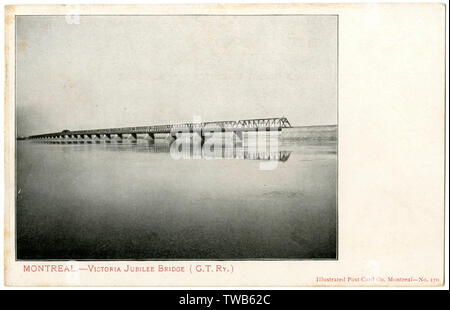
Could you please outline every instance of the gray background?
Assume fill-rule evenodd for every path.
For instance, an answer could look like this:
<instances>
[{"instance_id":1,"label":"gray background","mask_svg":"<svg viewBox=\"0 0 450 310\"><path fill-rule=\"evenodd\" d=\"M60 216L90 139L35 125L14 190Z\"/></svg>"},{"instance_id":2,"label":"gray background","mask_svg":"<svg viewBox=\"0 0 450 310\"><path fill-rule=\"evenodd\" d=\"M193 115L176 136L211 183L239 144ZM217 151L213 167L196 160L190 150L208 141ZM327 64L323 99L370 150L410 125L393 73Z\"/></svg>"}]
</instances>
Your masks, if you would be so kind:
<instances>
[{"instance_id":1,"label":"gray background","mask_svg":"<svg viewBox=\"0 0 450 310\"><path fill-rule=\"evenodd\" d=\"M67 23L65 16L18 16L16 33L17 61L16 91L17 135L27 135L71 129L82 129L190 122L198 114L204 121L287 116L292 125L325 125L337 123L337 16L313 16L80 16L78 25Z\"/></svg>"}]
</instances>

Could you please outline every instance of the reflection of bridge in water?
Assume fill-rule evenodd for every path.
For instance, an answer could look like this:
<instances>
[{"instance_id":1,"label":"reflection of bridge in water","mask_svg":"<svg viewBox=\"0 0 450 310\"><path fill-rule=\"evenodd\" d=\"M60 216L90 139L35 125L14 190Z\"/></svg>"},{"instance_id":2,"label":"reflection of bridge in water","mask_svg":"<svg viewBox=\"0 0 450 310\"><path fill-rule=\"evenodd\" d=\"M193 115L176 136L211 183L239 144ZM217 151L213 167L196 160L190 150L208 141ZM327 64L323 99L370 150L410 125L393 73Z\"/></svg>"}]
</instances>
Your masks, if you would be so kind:
<instances>
[{"instance_id":1,"label":"reflection of bridge in water","mask_svg":"<svg viewBox=\"0 0 450 310\"><path fill-rule=\"evenodd\" d=\"M203 147L197 150L193 145L191 147L185 148L177 149L173 144L169 147L169 151L174 158L191 159L189 158L218 159L231 159L254 160L279 161L286 162L289 158L291 151L282 151L267 149L262 150L255 147L241 147L234 144L235 147L225 146L224 145L220 146L215 145L210 148Z\"/></svg>"},{"instance_id":2,"label":"reflection of bridge in water","mask_svg":"<svg viewBox=\"0 0 450 310\"><path fill-rule=\"evenodd\" d=\"M100 150L136 152L143 153L165 153L170 154L176 159L230 159L253 160L286 162L289 158L292 152L288 151L258 150L260 149L249 147L242 147L234 144L235 148L223 145L221 147L216 145L208 149L205 146L198 150L192 145L188 148L179 145L174 148L175 144L167 143L155 143L150 140L146 143L138 143L135 141L129 141L129 143L125 143L118 141L113 142L96 140L92 141L86 141L80 140L76 141L58 140L44 140L37 143L64 145L102 145L107 146Z\"/></svg>"}]
</instances>

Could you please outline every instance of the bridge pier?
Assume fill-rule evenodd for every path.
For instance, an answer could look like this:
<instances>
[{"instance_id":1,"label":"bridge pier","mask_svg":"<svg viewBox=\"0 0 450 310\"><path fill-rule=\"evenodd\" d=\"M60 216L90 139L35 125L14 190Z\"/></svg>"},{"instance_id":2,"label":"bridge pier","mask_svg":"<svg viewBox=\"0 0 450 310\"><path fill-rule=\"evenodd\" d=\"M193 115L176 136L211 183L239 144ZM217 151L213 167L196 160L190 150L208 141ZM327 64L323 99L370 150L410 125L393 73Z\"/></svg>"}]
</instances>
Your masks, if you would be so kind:
<instances>
[{"instance_id":1,"label":"bridge pier","mask_svg":"<svg viewBox=\"0 0 450 310\"><path fill-rule=\"evenodd\" d=\"M235 131L234 134L234 144L241 146L243 145L244 139L243 132L241 131Z\"/></svg>"},{"instance_id":2,"label":"bridge pier","mask_svg":"<svg viewBox=\"0 0 450 310\"><path fill-rule=\"evenodd\" d=\"M201 146L203 146L205 142L206 137L205 132L202 131L200 136L201 140ZM209 132L210 134L212 133L210 132Z\"/></svg>"},{"instance_id":3,"label":"bridge pier","mask_svg":"<svg viewBox=\"0 0 450 310\"><path fill-rule=\"evenodd\" d=\"M136 133L132 133L131 136L132 140L137 140L137 134Z\"/></svg>"},{"instance_id":4,"label":"bridge pier","mask_svg":"<svg viewBox=\"0 0 450 310\"><path fill-rule=\"evenodd\" d=\"M194 146L197 141L198 143L198 138L200 138L200 142L202 147L205 141L205 136L202 130L197 130L199 131L194 131L193 134L192 138L194 142ZM195 136L196 134L198 137L197 139Z\"/></svg>"},{"instance_id":5,"label":"bridge pier","mask_svg":"<svg viewBox=\"0 0 450 310\"><path fill-rule=\"evenodd\" d=\"M148 133L148 136L150 140L155 140L155 138L154 133Z\"/></svg>"},{"instance_id":6,"label":"bridge pier","mask_svg":"<svg viewBox=\"0 0 450 310\"><path fill-rule=\"evenodd\" d=\"M111 134L105 134L106 139L112 140L111 139Z\"/></svg>"},{"instance_id":7,"label":"bridge pier","mask_svg":"<svg viewBox=\"0 0 450 310\"><path fill-rule=\"evenodd\" d=\"M170 145L177 139L177 135L174 133L169 133L168 137L167 135L166 138L168 141Z\"/></svg>"},{"instance_id":8,"label":"bridge pier","mask_svg":"<svg viewBox=\"0 0 450 310\"><path fill-rule=\"evenodd\" d=\"M123 138L122 134L117 134L117 136L121 141Z\"/></svg>"},{"instance_id":9,"label":"bridge pier","mask_svg":"<svg viewBox=\"0 0 450 310\"><path fill-rule=\"evenodd\" d=\"M244 136L242 131L228 131L222 130L222 137L221 135L222 144L224 143L224 139L226 139L226 133L232 133L233 135L233 143L237 144L238 145L242 145L244 141ZM202 147L205 142L206 136L207 134L212 135L216 134L215 133L214 131L197 131L199 132L194 132L195 135L195 133L200 137Z\"/></svg>"}]
</instances>

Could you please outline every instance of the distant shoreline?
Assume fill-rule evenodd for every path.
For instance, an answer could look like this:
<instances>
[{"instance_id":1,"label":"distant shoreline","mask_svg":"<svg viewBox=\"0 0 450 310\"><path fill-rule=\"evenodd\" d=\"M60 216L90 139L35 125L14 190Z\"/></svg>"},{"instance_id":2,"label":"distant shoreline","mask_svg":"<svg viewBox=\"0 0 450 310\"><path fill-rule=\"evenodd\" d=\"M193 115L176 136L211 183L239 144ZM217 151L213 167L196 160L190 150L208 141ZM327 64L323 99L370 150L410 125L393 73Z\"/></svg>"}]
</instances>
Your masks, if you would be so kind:
<instances>
[{"instance_id":1,"label":"distant shoreline","mask_svg":"<svg viewBox=\"0 0 450 310\"><path fill-rule=\"evenodd\" d=\"M338 129L337 125L315 125L311 126L294 126L290 128L285 128L281 131L281 135L282 139L303 141L308 140L325 141L337 141L338 135Z\"/></svg>"},{"instance_id":2,"label":"distant shoreline","mask_svg":"<svg viewBox=\"0 0 450 310\"><path fill-rule=\"evenodd\" d=\"M337 128L337 125L308 125L304 126L293 126L290 128L303 128L320 127L330 127ZM284 128L283 130L290 129L288 128Z\"/></svg>"}]
</instances>

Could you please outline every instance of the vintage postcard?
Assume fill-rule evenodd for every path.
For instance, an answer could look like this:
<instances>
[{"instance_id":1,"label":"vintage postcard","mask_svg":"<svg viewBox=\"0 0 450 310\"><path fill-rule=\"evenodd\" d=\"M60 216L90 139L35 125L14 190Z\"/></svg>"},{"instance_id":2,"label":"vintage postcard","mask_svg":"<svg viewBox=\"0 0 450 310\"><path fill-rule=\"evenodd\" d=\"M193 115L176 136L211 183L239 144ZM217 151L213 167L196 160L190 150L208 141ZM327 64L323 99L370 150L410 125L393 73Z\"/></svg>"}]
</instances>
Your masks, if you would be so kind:
<instances>
[{"instance_id":1,"label":"vintage postcard","mask_svg":"<svg viewBox=\"0 0 450 310\"><path fill-rule=\"evenodd\" d=\"M441 286L444 282L445 32L445 5L437 4L402 4L170 5L79 5L7 6L5 20L6 33L5 160L6 183L5 232L5 286L419 286Z\"/></svg>"}]
</instances>

